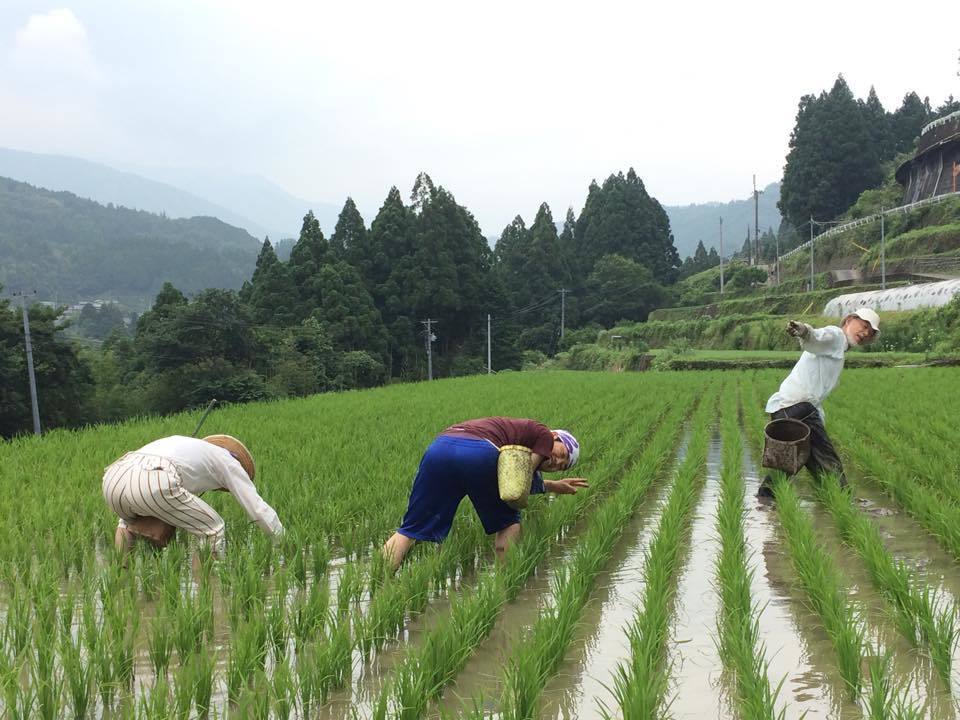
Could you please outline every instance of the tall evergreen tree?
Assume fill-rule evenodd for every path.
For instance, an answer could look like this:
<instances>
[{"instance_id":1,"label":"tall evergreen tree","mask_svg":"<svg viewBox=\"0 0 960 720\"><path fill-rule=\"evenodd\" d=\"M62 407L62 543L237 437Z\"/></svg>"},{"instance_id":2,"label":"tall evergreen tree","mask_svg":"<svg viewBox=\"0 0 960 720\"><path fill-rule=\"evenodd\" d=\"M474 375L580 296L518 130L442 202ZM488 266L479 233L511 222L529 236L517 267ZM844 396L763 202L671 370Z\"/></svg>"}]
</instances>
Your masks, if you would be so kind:
<instances>
[{"instance_id":1,"label":"tall evergreen tree","mask_svg":"<svg viewBox=\"0 0 960 720\"><path fill-rule=\"evenodd\" d=\"M318 274L317 285L321 290L318 302L311 314L320 324L332 341L335 349L346 351L367 351L381 363L385 360L388 347L388 337L380 315L357 270L344 260L323 266Z\"/></svg>"},{"instance_id":2,"label":"tall evergreen tree","mask_svg":"<svg viewBox=\"0 0 960 720\"><path fill-rule=\"evenodd\" d=\"M884 109L873 86L871 86L867 99L862 105L862 110L870 132L871 137L880 160L890 160L894 155L894 140L890 114Z\"/></svg>"},{"instance_id":3,"label":"tall evergreen tree","mask_svg":"<svg viewBox=\"0 0 960 720\"><path fill-rule=\"evenodd\" d=\"M363 220L352 198L348 197L340 214L333 234L330 239L330 249L335 257L344 258L356 267L360 268L360 263L365 262L368 256L369 248L367 244L367 230Z\"/></svg>"},{"instance_id":4,"label":"tall evergreen tree","mask_svg":"<svg viewBox=\"0 0 960 720\"><path fill-rule=\"evenodd\" d=\"M914 92L909 92L905 96L901 105L893 114L891 121L896 153L913 152L916 140L922 129L932 118L932 113L928 97L923 100Z\"/></svg>"},{"instance_id":5,"label":"tall evergreen tree","mask_svg":"<svg viewBox=\"0 0 960 720\"><path fill-rule=\"evenodd\" d=\"M566 285L570 279L554 219L548 204L544 202L539 208L530 232L530 248L526 258L526 268L531 284L552 285Z\"/></svg>"},{"instance_id":6,"label":"tall evergreen tree","mask_svg":"<svg viewBox=\"0 0 960 720\"><path fill-rule=\"evenodd\" d=\"M324 236L318 221L311 210L304 217L299 239L293 248L287 265L291 279L297 289L299 297L295 315L298 322L306 318L319 303L320 291L317 278L321 267L332 260L328 242Z\"/></svg>"},{"instance_id":7,"label":"tall evergreen tree","mask_svg":"<svg viewBox=\"0 0 960 720\"><path fill-rule=\"evenodd\" d=\"M249 306L256 323L286 326L292 323L297 315L297 307L299 299L297 291L291 280L287 266L278 259L268 236L262 245L254 272L250 281L245 283L239 294L240 299Z\"/></svg>"},{"instance_id":8,"label":"tall evergreen tree","mask_svg":"<svg viewBox=\"0 0 960 720\"><path fill-rule=\"evenodd\" d=\"M589 274L596 260L604 255L616 254L643 264L651 271L659 282L672 283L676 279L680 262L673 240L666 213L658 202L648 195L642 182L631 167L626 175L621 173L609 176L601 188L591 183L584 209L577 221L576 230L577 253L579 261L576 273Z\"/></svg>"},{"instance_id":9,"label":"tall evergreen tree","mask_svg":"<svg viewBox=\"0 0 960 720\"><path fill-rule=\"evenodd\" d=\"M829 93L823 93L818 97L808 95L801 98L796 123L791 136L778 207L792 225L799 227L812 216L819 220L832 219L846 211L863 190L877 186L883 178L880 158L864 114L841 75Z\"/></svg>"},{"instance_id":10,"label":"tall evergreen tree","mask_svg":"<svg viewBox=\"0 0 960 720\"><path fill-rule=\"evenodd\" d=\"M412 211L419 216L428 204L436 197L437 190L430 176L425 172L421 172L416 179L411 194Z\"/></svg>"}]
</instances>

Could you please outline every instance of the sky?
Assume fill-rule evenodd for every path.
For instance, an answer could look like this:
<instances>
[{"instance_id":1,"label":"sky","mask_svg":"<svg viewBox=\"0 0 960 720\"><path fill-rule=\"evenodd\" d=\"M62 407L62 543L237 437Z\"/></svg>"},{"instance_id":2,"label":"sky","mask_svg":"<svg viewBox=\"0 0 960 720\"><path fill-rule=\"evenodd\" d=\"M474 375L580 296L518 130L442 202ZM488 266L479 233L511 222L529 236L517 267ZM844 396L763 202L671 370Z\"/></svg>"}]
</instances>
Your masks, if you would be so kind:
<instances>
[{"instance_id":1,"label":"sky","mask_svg":"<svg viewBox=\"0 0 960 720\"><path fill-rule=\"evenodd\" d=\"M960 27L960 1L933 0L921 6L870 2L652 2L407 2L248 0L3 0L0 4L0 147L76 156L120 166L186 166L262 175L297 196L339 205L351 195L369 224L392 184L408 195L418 171L425 170L474 213L486 235L496 235L518 213L529 223L544 200L561 220L568 205L580 212L590 181L633 166L660 203L672 205L746 198L756 173L758 188L780 179L799 97L829 88L840 72L860 98L874 85L886 109L894 110L911 89L939 104L950 94L960 97L960 41L946 33L910 29Z\"/></svg>"}]
</instances>

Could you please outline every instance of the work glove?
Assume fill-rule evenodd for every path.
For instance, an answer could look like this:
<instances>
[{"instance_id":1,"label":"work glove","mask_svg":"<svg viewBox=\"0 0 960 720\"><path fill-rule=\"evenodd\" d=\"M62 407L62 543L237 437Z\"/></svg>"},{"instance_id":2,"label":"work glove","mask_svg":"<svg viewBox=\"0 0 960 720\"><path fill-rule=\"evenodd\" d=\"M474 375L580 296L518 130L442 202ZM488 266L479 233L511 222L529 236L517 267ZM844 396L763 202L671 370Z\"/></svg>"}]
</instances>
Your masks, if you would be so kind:
<instances>
[{"instance_id":1,"label":"work glove","mask_svg":"<svg viewBox=\"0 0 960 720\"><path fill-rule=\"evenodd\" d=\"M812 330L811 326L805 323L796 321L790 321L787 326L786 330L789 335L802 339L806 338Z\"/></svg>"}]
</instances>

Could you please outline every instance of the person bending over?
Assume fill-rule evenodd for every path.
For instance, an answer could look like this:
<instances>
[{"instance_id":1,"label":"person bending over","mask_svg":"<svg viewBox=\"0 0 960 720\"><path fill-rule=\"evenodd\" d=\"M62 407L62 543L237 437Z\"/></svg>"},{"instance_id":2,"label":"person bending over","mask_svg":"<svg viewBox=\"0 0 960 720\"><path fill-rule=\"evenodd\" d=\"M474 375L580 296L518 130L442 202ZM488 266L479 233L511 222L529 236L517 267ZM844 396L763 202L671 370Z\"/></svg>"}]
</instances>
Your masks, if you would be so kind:
<instances>
[{"instance_id":1,"label":"person bending over","mask_svg":"<svg viewBox=\"0 0 960 720\"><path fill-rule=\"evenodd\" d=\"M239 440L228 435L213 435L200 439L182 436L171 436L156 440L135 451L127 453L105 469L102 486L106 505L120 517L114 541L120 551L130 550L139 536L159 547L166 546L178 527L199 538L217 552L223 551L224 522L221 516L198 496L206 491L220 490L229 492L263 531L273 536L281 535L284 530L274 509L261 498L254 484L255 466L251 454Z\"/></svg>"},{"instance_id":2,"label":"person bending over","mask_svg":"<svg viewBox=\"0 0 960 720\"><path fill-rule=\"evenodd\" d=\"M566 430L552 430L536 420L501 417L488 417L463 422L448 427L430 444L420 461L402 524L384 545L384 554L396 570L416 541L442 542L449 532L458 506L464 496L469 498L487 534L495 534L495 549L498 560L502 560L507 548L519 537L521 513L504 502L499 495L497 467L500 447L507 445L520 445L531 449L534 471L530 493L576 494L578 488L588 486L583 478L568 478L560 480L544 480L540 472L555 472L571 469L579 460L580 446L575 437Z\"/></svg>"}]
</instances>

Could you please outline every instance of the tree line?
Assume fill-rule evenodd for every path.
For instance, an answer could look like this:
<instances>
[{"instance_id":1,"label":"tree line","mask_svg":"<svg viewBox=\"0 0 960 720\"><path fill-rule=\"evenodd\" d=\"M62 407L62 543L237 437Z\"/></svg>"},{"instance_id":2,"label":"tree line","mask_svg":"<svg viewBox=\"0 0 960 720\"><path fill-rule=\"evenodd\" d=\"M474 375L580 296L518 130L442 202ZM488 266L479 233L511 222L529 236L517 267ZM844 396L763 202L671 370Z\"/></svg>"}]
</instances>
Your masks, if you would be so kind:
<instances>
[{"instance_id":1,"label":"tree line","mask_svg":"<svg viewBox=\"0 0 960 720\"><path fill-rule=\"evenodd\" d=\"M426 376L426 341L422 321L430 317L436 340L431 343L435 376L453 376L480 372L485 368L487 314L492 317L491 359L496 370L519 369L525 353L554 353L559 347L562 320L565 329L606 326L621 320L644 320L651 309L668 302L682 269L665 212L632 169L591 184L580 215L569 209L559 227L547 203L540 205L529 227L520 215L507 225L492 249L469 210L423 172L416 180L407 202L394 186L369 226L348 197L331 236L326 237L312 212L307 213L288 260L280 260L269 238L263 241L253 273L238 292L209 288L190 297L168 282L161 288L151 308L127 327L116 308L85 309L76 323L98 337L69 342L64 336L63 310L34 306L30 310L38 370L41 416L45 427L115 420L144 413L167 413L203 405L212 397L229 402L244 402L421 379ZM0 435L8 436L31 429L22 326L8 298L0 301Z\"/></svg>"},{"instance_id":2,"label":"tree line","mask_svg":"<svg viewBox=\"0 0 960 720\"><path fill-rule=\"evenodd\" d=\"M913 153L916 140L924 126L933 120L960 109L960 102L951 96L935 109L928 98L921 99L916 92L908 92L894 112L886 111L872 86L865 100L856 98L843 77L839 76L831 89L816 95L804 95L800 100L785 165L779 205L786 227L793 230L803 227L811 216L820 221L833 220L847 211L864 191L881 185L897 165ZM804 240L800 232L794 245Z\"/></svg>"}]
</instances>

